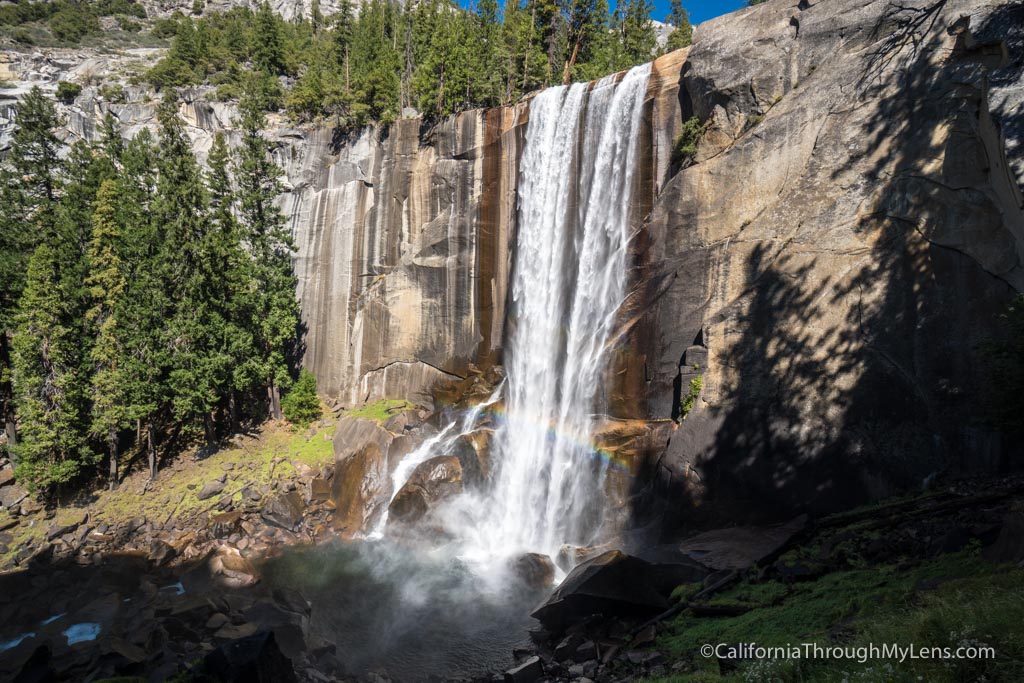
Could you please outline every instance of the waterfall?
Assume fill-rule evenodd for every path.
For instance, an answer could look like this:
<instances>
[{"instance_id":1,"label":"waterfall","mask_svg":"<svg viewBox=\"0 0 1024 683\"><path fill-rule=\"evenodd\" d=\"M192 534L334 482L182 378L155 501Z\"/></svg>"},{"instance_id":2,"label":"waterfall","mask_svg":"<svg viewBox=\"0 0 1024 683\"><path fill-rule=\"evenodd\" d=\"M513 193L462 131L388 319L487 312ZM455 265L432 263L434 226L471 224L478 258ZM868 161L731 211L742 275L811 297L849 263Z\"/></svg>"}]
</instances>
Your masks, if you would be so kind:
<instances>
[{"instance_id":1,"label":"waterfall","mask_svg":"<svg viewBox=\"0 0 1024 683\"><path fill-rule=\"evenodd\" d=\"M532 101L519 179L519 216L512 297L514 326L506 353L507 421L494 437L500 458L493 490L494 505L484 533L506 546L554 555L563 543L588 544L597 539L603 515L603 485L607 464L592 444L593 416L604 409L607 349L626 285L626 254L630 234L634 175L638 159L640 128L650 64L631 69L618 84L614 75L600 80L591 90L587 83L545 90Z\"/></svg>"},{"instance_id":2,"label":"waterfall","mask_svg":"<svg viewBox=\"0 0 1024 683\"><path fill-rule=\"evenodd\" d=\"M464 496L449 508L446 527L460 538L461 556L488 566L494 558L526 551L555 555L563 544L587 545L599 540L604 514L604 485L607 463L592 442L594 417L604 411L604 380L613 330L626 287L627 256L641 125L650 64L632 68L620 81L615 74L596 82L546 89L532 100L518 183L519 210L514 272L511 288L512 329L505 355L504 414L492 441L497 466L488 491ZM418 464L449 449L457 436L472 430L479 416L479 408L457 428L454 422L407 457L393 474L393 493L398 491Z\"/></svg>"}]
</instances>

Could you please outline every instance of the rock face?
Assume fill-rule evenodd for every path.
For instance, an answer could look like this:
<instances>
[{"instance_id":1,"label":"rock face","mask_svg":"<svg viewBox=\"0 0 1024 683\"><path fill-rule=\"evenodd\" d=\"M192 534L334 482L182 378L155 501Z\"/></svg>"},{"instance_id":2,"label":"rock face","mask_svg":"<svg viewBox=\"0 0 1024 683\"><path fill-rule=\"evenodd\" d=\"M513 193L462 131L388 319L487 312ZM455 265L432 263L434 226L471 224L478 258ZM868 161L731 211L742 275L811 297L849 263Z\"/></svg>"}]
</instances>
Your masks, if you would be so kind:
<instances>
[{"instance_id":1,"label":"rock face","mask_svg":"<svg viewBox=\"0 0 1024 683\"><path fill-rule=\"evenodd\" d=\"M469 362L485 363L496 358L502 340L509 259L509 231L514 215L515 164L522 134L523 107L464 113L427 130L418 118L398 120L388 131L368 129L351 139L338 141L329 130L309 132L301 148L301 157L287 160L294 189L286 203L298 244L296 267L305 323L306 364L316 372L320 389L352 403L394 396L429 403L428 389L440 379L465 375Z\"/></svg>"},{"instance_id":2,"label":"rock face","mask_svg":"<svg viewBox=\"0 0 1024 683\"><path fill-rule=\"evenodd\" d=\"M833 509L915 484L935 471L998 467L1001 455L999 438L975 426L986 382L978 346L994 332L997 316L1024 284L1020 146L1021 56L1007 60L1001 38L1020 47L1019 4L967 2L861 3L850 0L793 3L773 0L700 25L682 70L681 115L708 121L695 164L674 175L659 192L637 247L638 268L625 319L632 326L626 346L635 356L621 367L626 375L622 416L674 417L691 375L701 374L703 387L693 410L677 430L656 466L667 496L691 523L707 514L780 519L793 511ZM695 370L684 358L694 346L706 353L705 366Z\"/></svg>"}]
</instances>

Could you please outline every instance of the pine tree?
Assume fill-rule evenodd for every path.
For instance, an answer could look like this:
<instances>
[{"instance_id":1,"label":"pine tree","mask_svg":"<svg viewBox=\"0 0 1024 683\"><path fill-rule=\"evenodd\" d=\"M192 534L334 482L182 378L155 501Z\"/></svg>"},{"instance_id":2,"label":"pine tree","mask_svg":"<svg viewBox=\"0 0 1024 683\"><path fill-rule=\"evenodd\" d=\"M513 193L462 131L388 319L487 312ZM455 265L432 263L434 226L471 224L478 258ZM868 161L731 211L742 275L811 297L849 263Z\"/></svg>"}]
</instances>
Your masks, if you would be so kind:
<instances>
[{"instance_id":1,"label":"pine tree","mask_svg":"<svg viewBox=\"0 0 1024 683\"><path fill-rule=\"evenodd\" d=\"M124 332L119 319L127 286L125 268L122 257L123 236L116 207L121 193L116 181L108 179L103 182L98 192L92 223L92 236L89 246L90 273L86 281L91 306L86 313L86 320L90 327L94 341L90 355L93 373L91 382L92 412L91 434L106 441L109 455L109 488L116 489L118 482L118 446L119 432L129 424L129 410L131 390L125 366Z\"/></svg>"},{"instance_id":2,"label":"pine tree","mask_svg":"<svg viewBox=\"0 0 1024 683\"><path fill-rule=\"evenodd\" d=\"M253 64L256 69L268 75L275 77L285 73L286 61L279 21L270 6L269 2L265 0L256 11L253 41Z\"/></svg>"},{"instance_id":3,"label":"pine tree","mask_svg":"<svg viewBox=\"0 0 1024 683\"><path fill-rule=\"evenodd\" d=\"M201 419L209 443L215 439L213 412L220 400L222 388L226 383L225 355L219 341L223 333L223 322L214 305L219 287L220 273L215 272L216 257L210 254L212 243L206 188L202 174L172 103L168 100L160 109L161 128L159 174L154 210L165 231L163 239L165 265L163 283L170 305L170 313L166 325L166 348L169 364L168 386L174 419L189 426Z\"/></svg>"},{"instance_id":4,"label":"pine tree","mask_svg":"<svg viewBox=\"0 0 1024 683\"><path fill-rule=\"evenodd\" d=\"M676 29L669 35L667 43L666 49L670 51L683 48L692 44L692 28L687 11L683 6L682 0L671 0L671 11L665 22L671 25Z\"/></svg>"},{"instance_id":5,"label":"pine tree","mask_svg":"<svg viewBox=\"0 0 1024 683\"><path fill-rule=\"evenodd\" d=\"M317 385L315 377L309 370L303 368L300 372L299 376L292 388L282 399L282 408L284 416L290 423L300 427L306 427L322 415L322 409L317 392Z\"/></svg>"},{"instance_id":6,"label":"pine tree","mask_svg":"<svg viewBox=\"0 0 1024 683\"><path fill-rule=\"evenodd\" d=\"M155 433L161 407L167 401L166 376L169 363L165 344L164 325L170 310L169 296L163 285L164 256L169 250L164 243L164 230L154 217L157 157L154 140L148 130L144 129L126 144L121 160L119 212L124 234L124 259L127 270L127 287L120 313L122 326L124 353L123 363L129 389L128 410L130 419L136 422L139 439L145 438L151 478L156 476L157 466Z\"/></svg>"},{"instance_id":7,"label":"pine tree","mask_svg":"<svg viewBox=\"0 0 1024 683\"><path fill-rule=\"evenodd\" d=\"M16 332L13 338L13 382L22 426L19 441L12 449L17 459L16 476L35 490L44 490L69 482L95 461L86 441L87 420L85 416L86 384L82 377L81 338L74 321L68 320L60 286L60 266L58 253L45 243L37 248L29 262L25 288L20 302Z\"/></svg>"},{"instance_id":8,"label":"pine tree","mask_svg":"<svg viewBox=\"0 0 1024 683\"><path fill-rule=\"evenodd\" d=\"M299 319L299 311L295 293L296 280L292 270L292 256L294 248L285 218L275 202L282 189L280 181L281 169L271 160L268 145L262 135L266 120L254 100L248 97L243 99L240 124L242 141L235 177L238 185L239 220L244 242L250 249L250 279L260 285L251 295L251 319L249 327L253 332L258 375L267 388L271 417L281 420L280 395L290 385L289 352L294 349Z\"/></svg>"}]
</instances>

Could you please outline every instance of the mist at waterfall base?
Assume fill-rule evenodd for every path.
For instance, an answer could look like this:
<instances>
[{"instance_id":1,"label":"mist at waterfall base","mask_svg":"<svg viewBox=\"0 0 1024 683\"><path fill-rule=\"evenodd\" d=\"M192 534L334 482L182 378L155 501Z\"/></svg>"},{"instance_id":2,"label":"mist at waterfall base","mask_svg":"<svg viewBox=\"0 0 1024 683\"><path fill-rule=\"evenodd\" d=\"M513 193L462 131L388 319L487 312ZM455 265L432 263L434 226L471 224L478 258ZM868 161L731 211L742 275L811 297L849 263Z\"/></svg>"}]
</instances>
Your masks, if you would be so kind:
<instances>
[{"instance_id":1,"label":"mist at waterfall base","mask_svg":"<svg viewBox=\"0 0 1024 683\"><path fill-rule=\"evenodd\" d=\"M519 177L519 213L511 290L511 314L504 363L506 379L486 402L445 425L396 466L388 504L421 462L451 453L457 438L485 425L492 429L493 470L485 483L439 505L415 528L393 536L384 512L361 541L331 544L271 560L263 570L268 582L298 589L312 602L311 632L335 647L349 675L381 669L398 681L478 675L501 670L512 663L512 649L526 645L529 615L550 589L518 581L511 565L526 552L556 557L563 546L591 546L607 540L610 514L603 491L609 462L592 443L594 419L605 411L604 376L608 366L607 349L615 343L616 316L625 294L627 249L632 233L632 205L643 111L650 64L595 83L547 89L532 100Z\"/></svg>"}]
</instances>

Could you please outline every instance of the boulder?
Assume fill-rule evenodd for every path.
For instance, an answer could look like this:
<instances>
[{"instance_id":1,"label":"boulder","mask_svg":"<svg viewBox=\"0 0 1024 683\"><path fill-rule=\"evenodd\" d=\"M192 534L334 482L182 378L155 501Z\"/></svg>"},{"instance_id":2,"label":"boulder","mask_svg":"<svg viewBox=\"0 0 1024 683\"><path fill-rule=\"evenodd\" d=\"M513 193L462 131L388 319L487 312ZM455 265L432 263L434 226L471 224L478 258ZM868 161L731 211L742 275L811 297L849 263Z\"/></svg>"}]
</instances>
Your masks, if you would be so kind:
<instances>
[{"instance_id":1,"label":"boulder","mask_svg":"<svg viewBox=\"0 0 1024 683\"><path fill-rule=\"evenodd\" d=\"M220 582L228 587L237 588L250 586L259 582L259 576L258 572L249 560L242 556L238 549L230 546L220 546L210 560L209 565L210 573L215 577L220 577Z\"/></svg>"},{"instance_id":2,"label":"boulder","mask_svg":"<svg viewBox=\"0 0 1024 683\"><path fill-rule=\"evenodd\" d=\"M163 566L172 560L177 554L176 548L165 542L157 539L152 541L147 557L155 566Z\"/></svg>"},{"instance_id":3,"label":"boulder","mask_svg":"<svg viewBox=\"0 0 1024 683\"><path fill-rule=\"evenodd\" d=\"M417 466L406 483L395 496L389 507L388 524L411 524L417 522L437 503L462 491L462 469L459 459L454 456L437 456L426 461Z\"/></svg>"},{"instance_id":4,"label":"boulder","mask_svg":"<svg viewBox=\"0 0 1024 683\"><path fill-rule=\"evenodd\" d=\"M80 516L76 517L65 523L54 523L47 532L47 540L51 541L66 534L74 531L88 520L88 513L83 512Z\"/></svg>"},{"instance_id":5,"label":"boulder","mask_svg":"<svg viewBox=\"0 0 1024 683\"><path fill-rule=\"evenodd\" d=\"M333 525L346 536L353 536L371 524L382 512L391 484L390 480L391 464L389 458L395 437L373 420L361 418L341 418L334 436L335 472L332 482L332 498L337 506Z\"/></svg>"},{"instance_id":6,"label":"boulder","mask_svg":"<svg viewBox=\"0 0 1024 683\"><path fill-rule=\"evenodd\" d=\"M701 580L707 570L696 564L654 564L613 549L579 565L568 575L545 602L532 613L547 630L560 631L594 614L610 617L642 617L651 615L669 608L668 598L674 588L680 584Z\"/></svg>"},{"instance_id":7,"label":"boulder","mask_svg":"<svg viewBox=\"0 0 1024 683\"><path fill-rule=\"evenodd\" d=\"M539 656L533 656L524 661L523 663L507 671L504 676L505 683L532 683L542 678L544 674L543 667Z\"/></svg>"},{"instance_id":8,"label":"boulder","mask_svg":"<svg viewBox=\"0 0 1024 683\"><path fill-rule=\"evenodd\" d=\"M221 493L225 487L225 482L220 480L214 480L205 484L196 495L197 499L201 501L211 498Z\"/></svg>"},{"instance_id":9,"label":"boulder","mask_svg":"<svg viewBox=\"0 0 1024 683\"><path fill-rule=\"evenodd\" d=\"M1016 512L1005 515L999 535L991 546L983 550L983 558L993 562L1019 562L1024 559L1024 513Z\"/></svg>"},{"instance_id":10,"label":"boulder","mask_svg":"<svg viewBox=\"0 0 1024 683\"><path fill-rule=\"evenodd\" d=\"M216 538L225 538L237 531L240 525L242 515L242 511L232 511L214 515L210 520L210 526L211 534Z\"/></svg>"},{"instance_id":11,"label":"boulder","mask_svg":"<svg viewBox=\"0 0 1024 683\"><path fill-rule=\"evenodd\" d=\"M266 502L261 511L261 516L270 524L290 531L294 529L302 519L305 505L301 495L295 491L278 495L273 497Z\"/></svg>"},{"instance_id":12,"label":"boulder","mask_svg":"<svg viewBox=\"0 0 1024 683\"><path fill-rule=\"evenodd\" d=\"M309 482L309 499L313 501L321 502L330 499L332 489L331 482L324 478L316 477Z\"/></svg>"},{"instance_id":13,"label":"boulder","mask_svg":"<svg viewBox=\"0 0 1024 683\"><path fill-rule=\"evenodd\" d=\"M9 467L0 468L0 488L14 483L15 479L14 476L14 472L13 468Z\"/></svg>"},{"instance_id":14,"label":"boulder","mask_svg":"<svg viewBox=\"0 0 1024 683\"><path fill-rule=\"evenodd\" d=\"M550 557L546 555L537 553L525 553L509 561L510 569L517 580L525 586L534 589L548 588L553 583L555 575L555 566Z\"/></svg>"},{"instance_id":15,"label":"boulder","mask_svg":"<svg viewBox=\"0 0 1024 683\"><path fill-rule=\"evenodd\" d=\"M0 507L7 508L13 508L23 501L30 494L23 486L16 484L0 487Z\"/></svg>"},{"instance_id":16,"label":"boulder","mask_svg":"<svg viewBox=\"0 0 1024 683\"><path fill-rule=\"evenodd\" d=\"M792 539L805 529L807 522L807 515L801 515L786 523L772 526L742 526L705 532L684 541L680 546L680 550L689 557L714 570L742 570L758 564L769 562L785 549Z\"/></svg>"},{"instance_id":17,"label":"boulder","mask_svg":"<svg viewBox=\"0 0 1024 683\"><path fill-rule=\"evenodd\" d=\"M290 660L281 653L272 632L264 631L234 640L220 646L205 656L202 665L205 674L214 680L224 681L228 683L295 683L297 679Z\"/></svg>"}]
</instances>

